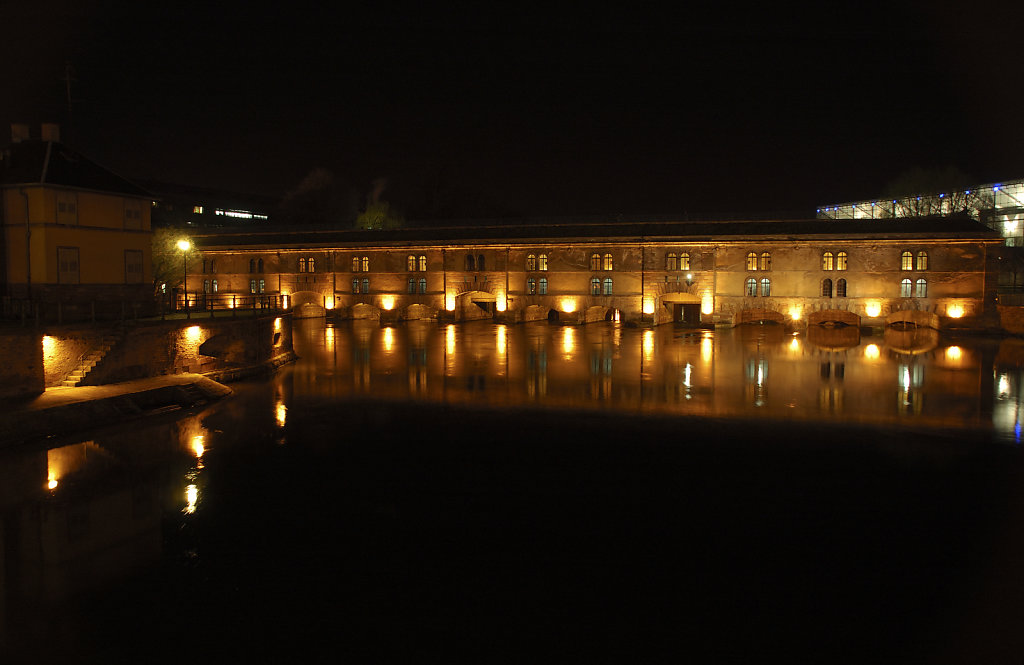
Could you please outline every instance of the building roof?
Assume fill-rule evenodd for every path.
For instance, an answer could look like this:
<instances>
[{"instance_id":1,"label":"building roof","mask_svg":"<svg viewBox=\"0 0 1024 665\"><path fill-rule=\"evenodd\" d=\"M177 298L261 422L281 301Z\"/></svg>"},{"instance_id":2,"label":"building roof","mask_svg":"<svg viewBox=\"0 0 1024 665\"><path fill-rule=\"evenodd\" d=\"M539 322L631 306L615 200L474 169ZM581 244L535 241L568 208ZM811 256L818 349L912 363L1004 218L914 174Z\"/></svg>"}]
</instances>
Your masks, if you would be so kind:
<instances>
[{"instance_id":1,"label":"building roof","mask_svg":"<svg viewBox=\"0 0 1024 665\"><path fill-rule=\"evenodd\" d=\"M24 140L13 144L0 152L0 186L10 186L39 184L97 191L149 199L154 198L151 193L91 161L79 153L58 142L38 140Z\"/></svg>"},{"instance_id":2,"label":"building roof","mask_svg":"<svg viewBox=\"0 0 1024 665\"><path fill-rule=\"evenodd\" d=\"M198 248L211 250L250 247L290 248L395 246L414 245L489 245L513 242L518 244L572 242L721 242L782 240L849 239L960 239L1002 241L998 233L966 216L902 219L895 223L881 223L877 220L826 221L818 219L762 221L724 221L630 222L571 224L522 225L508 224L473 227L466 226L404 229L381 231L296 228L240 228L194 233L193 238Z\"/></svg>"}]
</instances>

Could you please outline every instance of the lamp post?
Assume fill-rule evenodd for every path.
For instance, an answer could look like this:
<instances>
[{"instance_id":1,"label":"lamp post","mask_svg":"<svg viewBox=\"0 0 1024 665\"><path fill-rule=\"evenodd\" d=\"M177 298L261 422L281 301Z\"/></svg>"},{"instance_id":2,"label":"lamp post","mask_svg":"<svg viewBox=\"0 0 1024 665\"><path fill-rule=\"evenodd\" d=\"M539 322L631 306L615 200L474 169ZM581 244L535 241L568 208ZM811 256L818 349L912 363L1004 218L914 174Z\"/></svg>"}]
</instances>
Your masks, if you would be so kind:
<instances>
[{"instance_id":1,"label":"lamp post","mask_svg":"<svg viewBox=\"0 0 1024 665\"><path fill-rule=\"evenodd\" d=\"M183 292L184 304L186 312L186 317L190 319L190 313L188 305L187 292L187 253L191 247L190 240L182 238L177 243L177 247L182 251L183 259Z\"/></svg>"}]
</instances>

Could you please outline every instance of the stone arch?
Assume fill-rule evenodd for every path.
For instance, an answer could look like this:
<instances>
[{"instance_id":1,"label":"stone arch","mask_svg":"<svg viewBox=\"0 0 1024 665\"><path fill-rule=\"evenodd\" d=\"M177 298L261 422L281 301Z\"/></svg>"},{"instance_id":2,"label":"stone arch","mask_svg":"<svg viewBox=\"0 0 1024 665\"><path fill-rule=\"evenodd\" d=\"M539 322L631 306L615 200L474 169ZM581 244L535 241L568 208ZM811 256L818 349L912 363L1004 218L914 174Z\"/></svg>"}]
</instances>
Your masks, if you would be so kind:
<instances>
[{"instance_id":1,"label":"stone arch","mask_svg":"<svg viewBox=\"0 0 1024 665\"><path fill-rule=\"evenodd\" d=\"M538 305L530 305L525 308L523 318L524 322L539 321L547 321L549 308Z\"/></svg>"},{"instance_id":2,"label":"stone arch","mask_svg":"<svg viewBox=\"0 0 1024 665\"><path fill-rule=\"evenodd\" d=\"M477 320L494 318L497 297L490 292L478 290L469 290L457 295L456 308L459 320Z\"/></svg>"},{"instance_id":3,"label":"stone arch","mask_svg":"<svg viewBox=\"0 0 1024 665\"><path fill-rule=\"evenodd\" d=\"M899 329L924 328L939 329L939 318L937 314L930 312L918 310L897 310L889 314L886 318L886 326Z\"/></svg>"},{"instance_id":4,"label":"stone arch","mask_svg":"<svg viewBox=\"0 0 1024 665\"><path fill-rule=\"evenodd\" d=\"M736 325L751 324L776 323L781 324L785 324L785 318L782 313L773 310L763 309L741 309L736 316Z\"/></svg>"},{"instance_id":5,"label":"stone arch","mask_svg":"<svg viewBox=\"0 0 1024 665\"><path fill-rule=\"evenodd\" d=\"M415 303L410 305L405 309L404 316L405 320L412 320L431 319L436 318L437 312L435 308L423 304Z\"/></svg>"},{"instance_id":6,"label":"stone arch","mask_svg":"<svg viewBox=\"0 0 1024 665\"><path fill-rule=\"evenodd\" d=\"M548 323L555 324L560 323L560 315L557 309L552 308L548 310L547 315L547 319Z\"/></svg>"},{"instance_id":7,"label":"stone arch","mask_svg":"<svg viewBox=\"0 0 1024 665\"><path fill-rule=\"evenodd\" d=\"M594 305L587 308L584 313L584 321L585 323L609 320L609 314L613 311L612 308L602 305Z\"/></svg>"},{"instance_id":8,"label":"stone arch","mask_svg":"<svg viewBox=\"0 0 1024 665\"><path fill-rule=\"evenodd\" d=\"M816 325L829 327L844 326L860 326L860 316L848 310L824 309L811 312L807 317L809 325Z\"/></svg>"},{"instance_id":9,"label":"stone arch","mask_svg":"<svg viewBox=\"0 0 1024 665\"><path fill-rule=\"evenodd\" d=\"M313 291L299 291L290 295L291 305L295 318L323 318L326 314L326 310L324 307L324 295Z\"/></svg>"},{"instance_id":10,"label":"stone arch","mask_svg":"<svg viewBox=\"0 0 1024 665\"><path fill-rule=\"evenodd\" d=\"M351 319L380 319L380 310L375 306L365 303L358 303L353 305L349 309L349 314Z\"/></svg>"}]
</instances>

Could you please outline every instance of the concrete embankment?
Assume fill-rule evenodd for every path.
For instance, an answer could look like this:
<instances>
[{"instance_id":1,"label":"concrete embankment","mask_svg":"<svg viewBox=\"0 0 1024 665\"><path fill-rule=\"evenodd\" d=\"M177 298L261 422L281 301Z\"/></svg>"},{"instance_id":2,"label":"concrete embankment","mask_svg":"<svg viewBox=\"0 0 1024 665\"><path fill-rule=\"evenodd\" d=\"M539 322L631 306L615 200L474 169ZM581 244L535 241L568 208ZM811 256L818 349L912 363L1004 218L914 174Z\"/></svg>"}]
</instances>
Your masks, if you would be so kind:
<instances>
[{"instance_id":1,"label":"concrete embankment","mask_svg":"<svg viewBox=\"0 0 1024 665\"><path fill-rule=\"evenodd\" d=\"M106 385L66 388L51 388L35 398L10 405L0 413L0 448L55 437L65 436L99 427L172 410L188 408L220 399L233 393L229 387L200 374L179 374Z\"/></svg>"}]
</instances>

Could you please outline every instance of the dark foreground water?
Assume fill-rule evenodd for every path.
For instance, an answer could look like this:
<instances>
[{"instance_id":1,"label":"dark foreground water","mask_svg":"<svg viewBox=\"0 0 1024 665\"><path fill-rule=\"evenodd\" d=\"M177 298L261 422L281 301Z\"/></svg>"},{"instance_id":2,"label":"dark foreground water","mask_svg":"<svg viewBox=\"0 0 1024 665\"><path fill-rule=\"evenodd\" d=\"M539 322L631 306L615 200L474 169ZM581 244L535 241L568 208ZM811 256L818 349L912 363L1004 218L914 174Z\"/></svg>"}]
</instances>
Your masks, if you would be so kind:
<instances>
[{"instance_id":1,"label":"dark foreground water","mask_svg":"<svg viewBox=\"0 0 1024 665\"><path fill-rule=\"evenodd\" d=\"M811 339L772 329L702 332L530 326L326 327L308 320L295 330L301 361L266 380L235 384L236 396L201 411L171 414L0 455L3 662L244 662L248 661L435 662L468 659L484 662L762 662L1020 663L1024 656L1024 463L1018 443L1018 348L1015 342L896 337Z\"/></svg>"}]
</instances>

